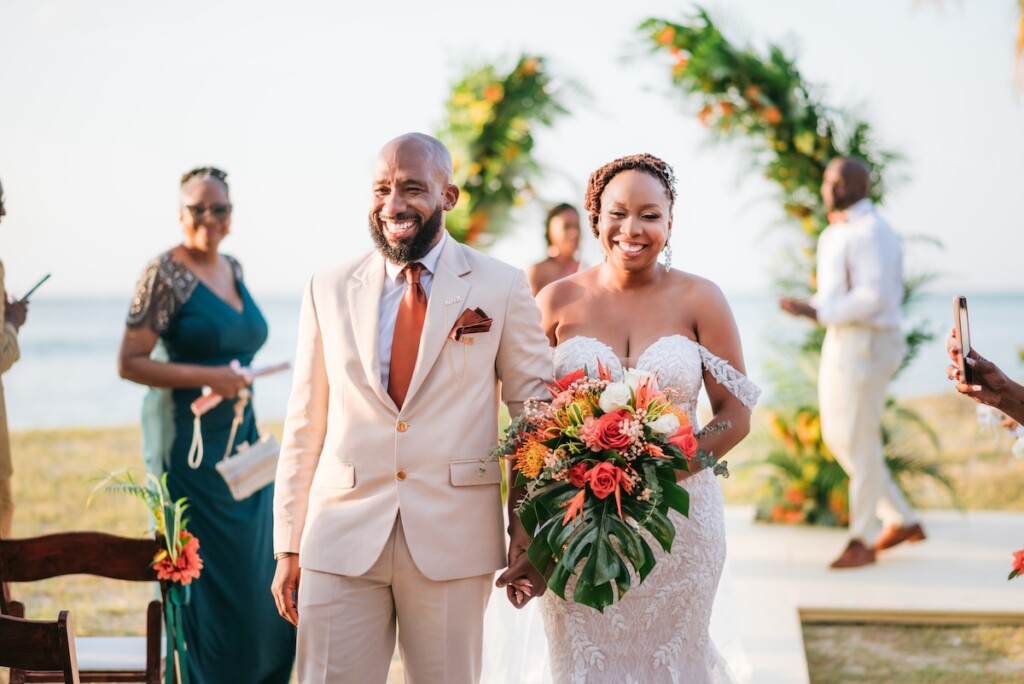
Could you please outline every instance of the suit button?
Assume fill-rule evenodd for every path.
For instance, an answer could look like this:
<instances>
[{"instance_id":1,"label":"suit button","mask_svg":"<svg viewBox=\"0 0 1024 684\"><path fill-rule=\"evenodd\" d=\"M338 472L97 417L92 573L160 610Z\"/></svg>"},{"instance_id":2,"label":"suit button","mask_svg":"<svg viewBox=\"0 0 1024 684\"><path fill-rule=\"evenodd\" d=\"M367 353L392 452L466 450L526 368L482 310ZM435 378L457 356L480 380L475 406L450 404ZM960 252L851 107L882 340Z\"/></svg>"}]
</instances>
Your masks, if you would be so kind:
<instances>
[{"instance_id":1,"label":"suit button","mask_svg":"<svg viewBox=\"0 0 1024 684\"><path fill-rule=\"evenodd\" d=\"M407 476L407 472L404 469L400 470L396 473L396 479L400 481L404 481L405 480Z\"/></svg>"},{"instance_id":2,"label":"suit button","mask_svg":"<svg viewBox=\"0 0 1024 684\"><path fill-rule=\"evenodd\" d=\"M397 424L397 430L402 433L406 432L408 428L408 424L406 422L402 421Z\"/></svg>"}]
</instances>

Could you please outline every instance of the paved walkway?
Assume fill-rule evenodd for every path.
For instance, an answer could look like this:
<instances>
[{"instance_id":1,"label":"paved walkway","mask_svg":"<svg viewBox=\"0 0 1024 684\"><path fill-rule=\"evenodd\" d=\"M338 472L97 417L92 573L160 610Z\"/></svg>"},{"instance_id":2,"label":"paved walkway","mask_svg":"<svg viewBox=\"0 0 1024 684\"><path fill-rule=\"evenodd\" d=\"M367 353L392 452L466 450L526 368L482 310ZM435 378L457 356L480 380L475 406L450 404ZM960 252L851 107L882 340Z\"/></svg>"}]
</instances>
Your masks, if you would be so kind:
<instances>
[{"instance_id":1,"label":"paved walkway","mask_svg":"<svg viewBox=\"0 0 1024 684\"><path fill-rule=\"evenodd\" d=\"M838 571L828 569L828 564L841 553L847 541L845 530L755 523L753 507L726 507L729 552L724 583L738 617L739 646L724 649L743 680L755 684L803 684L809 682L800 618L863 618L935 622L961 619L1024 622L1024 578L1007 582L1014 550L1024 547L1024 514L985 512L927 511L921 517L928 539L919 543L906 543L881 554L876 565Z\"/></svg>"}]
</instances>

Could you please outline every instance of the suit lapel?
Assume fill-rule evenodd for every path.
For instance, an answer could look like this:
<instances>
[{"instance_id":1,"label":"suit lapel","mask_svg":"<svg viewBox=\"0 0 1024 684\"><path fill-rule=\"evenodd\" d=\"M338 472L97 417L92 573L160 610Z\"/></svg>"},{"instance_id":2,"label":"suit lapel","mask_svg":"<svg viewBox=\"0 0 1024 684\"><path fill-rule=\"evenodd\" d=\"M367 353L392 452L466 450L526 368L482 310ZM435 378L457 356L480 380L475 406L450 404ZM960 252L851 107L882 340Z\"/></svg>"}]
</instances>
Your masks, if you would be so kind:
<instances>
[{"instance_id":1,"label":"suit lapel","mask_svg":"<svg viewBox=\"0 0 1024 684\"><path fill-rule=\"evenodd\" d=\"M463 246L449 236L448 242L443 249L433 281L416 365L405 400L406 405L410 402L437 360L449 333L465 306L470 286L462 277L471 270L462 250Z\"/></svg>"},{"instance_id":2,"label":"suit lapel","mask_svg":"<svg viewBox=\"0 0 1024 684\"><path fill-rule=\"evenodd\" d=\"M385 275L384 259L379 253L373 252L355 273L348 294L353 328L358 354L369 384L381 401L397 410L394 402L381 384L380 379L381 360L379 356L378 333L381 294Z\"/></svg>"}]
</instances>

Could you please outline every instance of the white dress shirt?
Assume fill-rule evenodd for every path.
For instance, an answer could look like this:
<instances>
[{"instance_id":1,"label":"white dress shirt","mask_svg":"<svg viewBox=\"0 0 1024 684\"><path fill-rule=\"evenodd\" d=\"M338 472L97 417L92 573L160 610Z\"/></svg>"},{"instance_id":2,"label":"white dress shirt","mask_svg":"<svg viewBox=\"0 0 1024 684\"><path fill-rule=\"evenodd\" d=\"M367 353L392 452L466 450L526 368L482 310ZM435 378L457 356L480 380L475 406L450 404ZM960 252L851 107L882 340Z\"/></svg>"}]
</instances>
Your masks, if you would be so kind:
<instances>
[{"instance_id":1,"label":"white dress shirt","mask_svg":"<svg viewBox=\"0 0 1024 684\"><path fill-rule=\"evenodd\" d=\"M872 202L866 197L845 210L846 223L830 224L819 237L817 253L817 290L810 303L816 308L818 321L825 325L858 325L881 329L899 328L902 318L901 304L903 295L902 251L899 237L877 213Z\"/></svg>"},{"instance_id":2,"label":"white dress shirt","mask_svg":"<svg viewBox=\"0 0 1024 684\"><path fill-rule=\"evenodd\" d=\"M383 285L380 306L380 316L378 324L378 346L380 362L380 377L382 386L387 389L390 373L390 360L396 319L400 304L408 285L405 277L402 271L407 264L396 264L386 259L385 264L386 276ZM434 271L435 272L444 246L449 238L446 230L442 230L441 239L423 258L416 260L425 267L420 276L420 282L429 301Z\"/></svg>"}]
</instances>

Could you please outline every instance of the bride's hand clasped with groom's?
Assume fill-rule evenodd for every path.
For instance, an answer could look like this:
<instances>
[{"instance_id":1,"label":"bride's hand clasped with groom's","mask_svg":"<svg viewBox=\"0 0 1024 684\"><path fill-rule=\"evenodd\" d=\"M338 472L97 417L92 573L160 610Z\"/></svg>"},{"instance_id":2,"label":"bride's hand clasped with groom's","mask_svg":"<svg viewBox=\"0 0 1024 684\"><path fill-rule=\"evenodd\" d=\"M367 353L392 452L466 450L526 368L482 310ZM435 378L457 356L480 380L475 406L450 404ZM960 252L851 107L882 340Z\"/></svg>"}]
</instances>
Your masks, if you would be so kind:
<instances>
[{"instance_id":1,"label":"bride's hand clasped with groom's","mask_svg":"<svg viewBox=\"0 0 1024 684\"><path fill-rule=\"evenodd\" d=\"M531 540L516 518L511 526L508 556L508 567L496 578L495 585L499 588L505 588L507 597L511 604L517 608L521 608L533 598L543 595L547 588L546 579L531 562L527 553ZM510 511L511 517L516 515L514 511ZM510 498L515 495L510 492Z\"/></svg>"}]
</instances>

